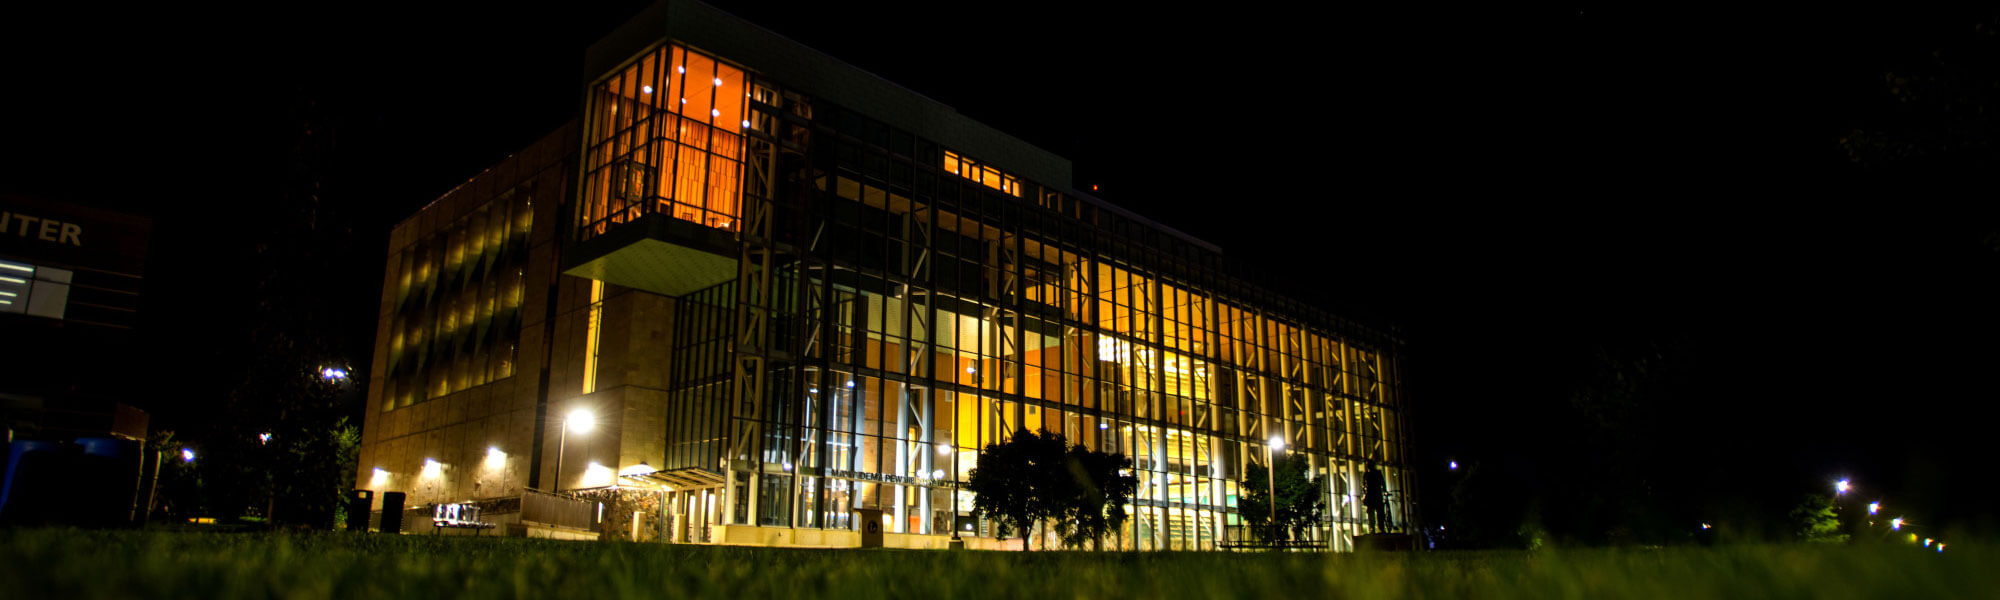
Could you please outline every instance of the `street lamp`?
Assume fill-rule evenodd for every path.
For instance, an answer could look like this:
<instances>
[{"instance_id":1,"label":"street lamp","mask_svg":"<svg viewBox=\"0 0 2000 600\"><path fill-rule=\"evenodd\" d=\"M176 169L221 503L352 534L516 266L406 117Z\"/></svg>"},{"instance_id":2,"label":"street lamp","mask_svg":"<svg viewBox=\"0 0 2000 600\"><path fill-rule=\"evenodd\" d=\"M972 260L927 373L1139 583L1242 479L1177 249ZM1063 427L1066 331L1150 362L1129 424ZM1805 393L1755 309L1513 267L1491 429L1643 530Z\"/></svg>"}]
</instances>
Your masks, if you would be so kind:
<instances>
[{"instance_id":1,"label":"street lamp","mask_svg":"<svg viewBox=\"0 0 2000 600\"><path fill-rule=\"evenodd\" d=\"M1904 518L1899 517L1891 520L1892 530L1899 531L1902 526L1904 522Z\"/></svg>"},{"instance_id":2,"label":"street lamp","mask_svg":"<svg viewBox=\"0 0 2000 600\"><path fill-rule=\"evenodd\" d=\"M1842 479L1835 482L1836 496L1843 494L1850 490L1850 484L1848 479Z\"/></svg>"},{"instance_id":3,"label":"street lamp","mask_svg":"<svg viewBox=\"0 0 2000 600\"><path fill-rule=\"evenodd\" d=\"M589 432L595 426L595 417L593 412L585 408L577 408L568 413L562 421L562 427L559 433L559 444L555 475L555 480L552 485L553 491L559 492L562 462L566 443L566 435L569 430L576 429L580 434Z\"/></svg>"},{"instance_id":4,"label":"street lamp","mask_svg":"<svg viewBox=\"0 0 2000 600\"><path fill-rule=\"evenodd\" d=\"M1269 492L1268 501L1270 508L1270 515L1271 541L1275 543L1278 531L1278 525L1275 512L1277 500L1275 493L1276 465L1276 455L1284 449L1284 441L1281 436L1272 436L1268 441L1269 454L1268 469Z\"/></svg>"},{"instance_id":5,"label":"street lamp","mask_svg":"<svg viewBox=\"0 0 2000 600\"><path fill-rule=\"evenodd\" d=\"M1879 512L1880 502L1871 502L1868 506L1868 514L1873 515L1877 514Z\"/></svg>"}]
</instances>

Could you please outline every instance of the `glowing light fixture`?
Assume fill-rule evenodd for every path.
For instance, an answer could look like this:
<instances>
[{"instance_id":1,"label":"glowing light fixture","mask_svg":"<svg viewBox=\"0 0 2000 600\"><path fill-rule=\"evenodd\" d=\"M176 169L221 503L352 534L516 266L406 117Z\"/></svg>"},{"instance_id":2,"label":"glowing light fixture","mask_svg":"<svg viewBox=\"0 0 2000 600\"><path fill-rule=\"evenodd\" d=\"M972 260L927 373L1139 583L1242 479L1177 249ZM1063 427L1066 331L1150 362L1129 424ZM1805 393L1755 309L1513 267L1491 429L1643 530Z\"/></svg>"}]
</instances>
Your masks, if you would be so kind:
<instances>
[{"instance_id":1,"label":"glowing light fixture","mask_svg":"<svg viewBox=\"0 0 2000 600\"><path fill-rule=\"evenodd\" d=\"M1272 451L1282 451L1285 446L1284 440L1278 436L1273 436L1268 441L1269 446Z\"/></svg>"},{"instance_id":2,"label":"glowing light fixture","mask_svg":"<svg viewBox=\"0 0 2000 600\"><path fill-rule=\"evenodd\" d=\"M1899 517L1891 520L1891 524L1892 526L1892 530L1900 530L1901 527L1905 519Z\"/></svg>"},{"instance_id":3,"label":"glowing light fixture","mask_svg":"<svg viewBox=\"0 0 2000 600\"><path fill-rule=\"evenodd\" d=\"M1448 467L1451 470L1456 470L1459 466L1456 461L1450 461Z\"/></svg>"},{"instance_id":4,"label":"glowing light fixture","mask_svg":"<svg viewBox=\"0 0 2000 600\"><path fill-rule=\"evenodd\" d=\"M485 459L485 466L490 469L497 469L504 466L507 455L496 446L491 446L487 451Z\"/></svg>"},{"instance_id":5,"label":"glowing light fixture","mask_svg":"<svg viewBox=\"0 0 2000 600\"><path fill-rule=\"evenodd\" d=\"M969 373L973 373L977 372L975 367L970 367L970 366L966 368L966 372Z\"/></svg>"},{"instance_id":6,"label":"glowing light fixture","mask_svg":"<svg viewBox=\"0 0 2000 600\"><path fill-rule=\"evenodd\" d=\"M845 387L849 388L853 388L855 386L855 382L852 380L847 380L845 383Z\"/></svg>"},{"instance_id":7,"label":"glowing light fixture","mask_svg":"<svg viewBox=\"0 0 2000 600\"><path fill-rule=\"evenodd\" d=\"M1933 542L1933 538L1924 538L1923 543L1925 547L1930 547Z\"/></svg>"},{"instance_id":8,"label":"glowing light fixture","mask_svg":"<svg viewBox=\"0 0 2000 600\"><path fill-rule=\"evenodd\" d=\"M441 476L442 464L433 459L426 458L419 476L426 478L437 478Z\"/></svg>"},{"instance_id":9,"label":"glowing light fixture","mask_svg":"<svg viewBox=\"0 0 2000 600\"><path fill-rule=\"evenodd\" d=\"M0 277L0 281L19 284L24 284L27 282L25 280L16 278L8 277Z\"/></svg>"},{"instance_id":10,"label":"glowing light fixture","mask_svg":"<svg viewBox=\"0 0 2000 600\"><path fill-rule=\"evenodd\" d=\"M747 119L742 121L742 128L751 128L751 121Z\"/></svg>"},{"instance_id":11,"label":"glowing light fixture","mask_svg":"<svg viewBox=\"0 0 2000 600\"><path fill-rule=\"evenodd\" d=\"M390 476L389 472L379 467L373 469L370 482L370 487L376 488L385 487Z\"/></svg>"},{"instance_id":12,"label":"glowing light fixture","mask_svg":"<svg viewBox=\"0 0 2000 600\"><path fill-rule=\"evenodd\" d=\"M1101 430L1107 429L1111 426L1107 423L1100 422L1098 427Z\"/></svg>"},{"instance_id":13,"label":"glowing light fixture","mask_svg":"<svg viewBox=\"0 0 2000 600\"><path fill-rule=\"evenodd\" d=\"M343 369L332 367L322 368L321 374L322 378L332 381L345 379L349 374Z\"/></svg>"},{"instance_id":14,"label":"glowing light fixture","mask_svg":"<svg viewBox=\"0 0 2000 600\"><path fill-rule=\"evenodd\" d=\"M1835 486L1836 494L1843 494L1850 490L1851 487L1848 479L1842 479L1835 482Z\"/></svg>"},{"instance_id":15,"label":"glowing light fixture","mask_svg":"<svg viewBox=\"0 0 2000 600\"><path fill-rule=\"evenodd\" d=\"M716 87L720 87L724 84L720 78L713 78L713 82Z\"/></svg>"},{"instance_id":16,"label":"glowing light fixture","mask_svg":"<svg viewBox=\"0 0 2000 600\"><path fill-rule=\"evenodd\" d=\"M649 85L645 85L647 86L642 86L642 93L649 94L653 92L653 87Z\"/></svg>"},{"instance_id":17,"label":"glowing light fixture","mask_svg":"<svg viewBox=\"0 0 2000 600\"><path fill-rule=\"evenodd\" d=\"M949 454L951 447L945 444L938 444L936 447L939 454Z\"/></svg>"},{"instance_id":18,"label":"glowing light fixture","mask_svg":"<svg viewBox=\"0 0 2000 600\"><path fill-rule=\"evenodd\" d=\"M683 66L677 65L677 72L680 73L685 73L685 67Z\"/></svg>"},{"instance_id":19,"label":"glowing light fixture","mask_svg":"<svg viewBox=\"0 0 2000 600\"><path fill-rule=\"evenodd\" d=\"M1880 502L1871 502L1868 506L1868 514L1873 515L1879 512Z\"/></svg>"},{"instance_id":20,"label":"glowing light fixture","mask_svg":"<svg viewBox=\"0 0 2000 600\"><path fill-rule=\"evenodd\" d=\"M272 436L272 434L267 432L268 433L262 433L258 435L261 444L268 444L268 443Z\"/></svg>"},{"instance_id":21,"label":"glowing light fixture","mask_svg":"<svg viewBox=\"0 0 2000 600\"><path fill-rule=\"evenodd\" d=\"M31 267L9 263L0 262L0 268L4 268L29 273L31 273L35 270Z\"/></svg>"},{"instance_id":22,"label":"glowing light fixture","mask_svg":"<svg viewBox=\"0 0 2000 600\"><path fill-rule=\"evenodd\" d=\"M184 462L192 463L195 459L195 452L189 448L182 448L180 454Z\"/></svg>"},{"instance_id":23,"label":"glowing light fixture","mask_svg":"<svg viewBox=\"0 0 2000 600\"><path fill-rule=\"evenodd\" d=\"M571 411L565 418L565 426L571 431L586 433L593 429L595 425L595 417L593 412L584 408L579 408Z\"/></svg>"},{"instance_id":24,"label":"glowing light fixture","mask_svg":"<svg viewBox=\"0 0 2000 600\"><path fill-rule=\"evenodd\" d=\"M14 292L0 292L0 296L15 297L18 295Z\"/></svg>"},{"instance_id":25,"label":"glowing light fixture","mask_svg":"<svg viewBox=\"0 0 2000 600\"><path fill-rule=\"evenodd\" d=\"M933 480L942 480L945 476L945 471L941 470L934 470L931 475Z\"/></svg>"},{"instance_id":26,"label":"glowing light fixture","mask_svg":"<svg viewBox=\"0 0 2000 600\"><path fill-rule=\"evenodd\" d=\"M1711 524L1706 523L1702 523L1700 527L1704 530L1708 530L1712 528Z\"/></svg>"}]
</instances>

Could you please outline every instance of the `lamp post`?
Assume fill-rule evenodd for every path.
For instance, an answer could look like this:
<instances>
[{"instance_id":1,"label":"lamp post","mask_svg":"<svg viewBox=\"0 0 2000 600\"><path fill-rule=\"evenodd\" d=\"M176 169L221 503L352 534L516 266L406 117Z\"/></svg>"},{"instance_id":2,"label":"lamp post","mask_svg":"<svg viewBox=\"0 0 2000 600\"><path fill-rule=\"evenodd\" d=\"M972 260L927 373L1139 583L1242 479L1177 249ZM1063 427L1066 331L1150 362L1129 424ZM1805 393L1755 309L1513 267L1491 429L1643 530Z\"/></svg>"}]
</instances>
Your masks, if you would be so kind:
<instances>
[{"instance_id":1,"label":"lamp post","mask_svg":"<svg viewBox=\"0 0 2000 600\"><path fill-rule=\"evenodd\" d=\"M559 443L554 480L551 487L554 492L560 492L561 470L566 443L566 433L574 427L580 434L589 432L594 426L594 413L585 408L579 408L571 411L564 417L559 435Z\"/></svg>"},{"instance_id":2,"label":"lamp post","mask_svg":"<svg viewBox=\"0 0 2000 600\"><path fill-rule=\"evenodd\" d=\"M1276 464L1276 454L1284 449L1284 441L1281 436L1272 436L1268 441L1267 445L1269 449L1268 472L1269 492L1268 501L1270 509L1270 519L1269 524L1271 531L1271 540L1275 545L1278 532L1278 524L1276 520L1276 507L1277 499L1275 494Z\"/></svg>"}]
</instances>

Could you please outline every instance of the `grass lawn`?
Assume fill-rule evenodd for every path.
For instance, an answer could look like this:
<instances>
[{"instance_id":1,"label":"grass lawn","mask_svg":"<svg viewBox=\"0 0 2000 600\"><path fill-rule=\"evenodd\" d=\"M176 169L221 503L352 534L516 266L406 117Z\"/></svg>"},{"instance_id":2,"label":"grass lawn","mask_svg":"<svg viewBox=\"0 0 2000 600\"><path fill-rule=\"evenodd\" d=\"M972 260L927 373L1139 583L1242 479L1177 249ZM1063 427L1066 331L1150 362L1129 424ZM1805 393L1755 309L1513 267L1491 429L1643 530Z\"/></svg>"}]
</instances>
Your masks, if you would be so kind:
<instances>
[{"instance_id":1,"label":"grass lawn","mask_svg":"<svg viewBox=\"0 0 2000 600\"><path fill-rule=\"evenodd\" d=\"M981 598L1308 598L1312 597L1533 598L2000 598L2000 571L1981 547L1954 547L1942 554L1903 544L1875 546L1743 546L1630 550L1495 551L1375 555L1284 553L1145 553L804 550L413 536L42 530L0 530L0 593L10 598L364 598L397 597L550 598L922 598L934 600Z\"/></svg>"}]
</instances>

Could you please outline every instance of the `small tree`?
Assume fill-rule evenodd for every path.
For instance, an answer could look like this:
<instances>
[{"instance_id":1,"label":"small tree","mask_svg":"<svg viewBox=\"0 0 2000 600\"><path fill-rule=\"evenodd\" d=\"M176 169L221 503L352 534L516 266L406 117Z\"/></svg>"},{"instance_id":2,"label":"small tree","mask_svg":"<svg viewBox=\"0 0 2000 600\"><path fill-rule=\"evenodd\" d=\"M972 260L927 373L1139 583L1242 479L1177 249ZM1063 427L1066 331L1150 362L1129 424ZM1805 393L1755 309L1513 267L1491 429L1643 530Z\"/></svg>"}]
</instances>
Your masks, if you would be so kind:
<instances>
[{"instance_id":1,"label":"small tree","mask_svg":"<svg viewBox=\"0 0 2000 600\"><path fill-rule=\"evenodd\" d=\"M1065 468L1065 442L1062 437L1044 430L1037 435L1021 429L1005 444L989 444L981 450L977 466L969 474L967 487L974 495L974 511L994 522L996 538L1004 539L1016 530L1022 532L1024 550L1028 550L1035 523L1063 514L1068 496L1061 488L1069 487L1069 477L1051 477L1050 473Z\"/></svg>"},{"instance_id":2,"label":"small tree","mask_svg":"<svg viewBox=\"0 0 2000 600\"><path fill-rule=\"evenodd\" d=\"M1065 545L1080 546L1084 540L1094 540L1101 547L1101 536L1122 526L1127 518L1124 506L1136 490L1137 478L1121 472L1127 465L1123 454L1098 452L1079 446L1070 446L1064 436L1043 429L1036 432L1019 431L1005 444L991 444L982 449L977 467L970 472L967 487L974 495L974 511L995 522L995 536L1003 539L1018 529L1023 535L1023 550L1030 549L1029 540L1037 523L1055 518L1056 532Z\"/></svg>"},{"instance_id":3,"label":"small tree","mask_svg":"<svg viewBox=\"0 0 2000 600\"><path fill-rule=\"evenodd\" d=\"M1840 532L1839 518L1832 499L1822 494L1807 494L1799 505L1791 511L1790 516L1793 523L1795 535L1802 541L1813 542L1845 542L1849 535Z\"/></svg>"},{"instance_id":4,"label":"small tree","mask_svg":"<svg viewBox=\"0 0 2000 600\"><path fill-rule=\"evenodd\" d=\"M1272 523L1270 471L1263 465L1251 464L1245 471L1245 477L1241 484L1238 505L1239 516L1250 526L1273 542L1288 535L1298 536L1319 521L1324 511L1325 478L1308 476L1308 460L1298 455L1288 455L1277 460L1277 521Z\"/></svg>"},{"instance_id":5,"label":"small tree","mask_svg":"<svg viewBox=\"0 0 2000 600\"><path fill-rule=\"evenodd\" d=\"M1062 522L1067 524L1064 533L1065 545L1080 547L1085 540L1091 541L1094 549L1101 550L1103 535L1120 529L1128 517L1124 507L1136 491L1137 479L1126 471L1127 459L1122 453L1104 453L1076 445L1069 449L1066 467L1069 475L1076 483L1076 492L1070 496L1071 504Z\"/></svg>"}]
</instances>

